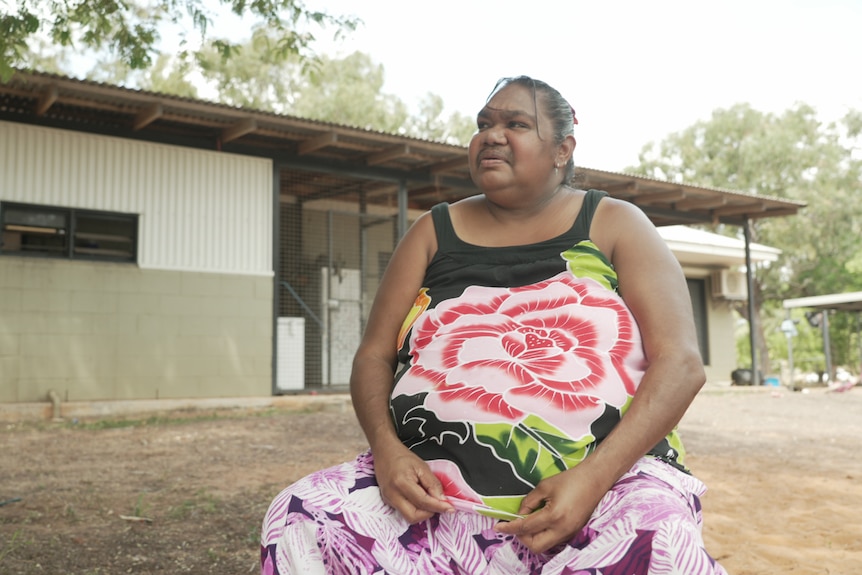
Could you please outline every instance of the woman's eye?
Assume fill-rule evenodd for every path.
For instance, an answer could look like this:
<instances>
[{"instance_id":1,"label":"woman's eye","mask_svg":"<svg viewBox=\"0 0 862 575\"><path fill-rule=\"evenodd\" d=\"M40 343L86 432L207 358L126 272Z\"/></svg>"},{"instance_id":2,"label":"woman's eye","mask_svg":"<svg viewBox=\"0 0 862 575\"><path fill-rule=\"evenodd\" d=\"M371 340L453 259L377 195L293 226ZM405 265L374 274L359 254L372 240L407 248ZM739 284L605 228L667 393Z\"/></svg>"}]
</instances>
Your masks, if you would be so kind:
<instances>
[{"instance_id":1,"label":"woman's eye","mask_svg":"<svg viewBox=\"0 0 862 575\"><path fill-rule=\"evenodd\" d=\"M522 122L516 121L513 121L509 122L509 127L512 128L525 128L526 124Z\"/></svg>"}]
</instances>

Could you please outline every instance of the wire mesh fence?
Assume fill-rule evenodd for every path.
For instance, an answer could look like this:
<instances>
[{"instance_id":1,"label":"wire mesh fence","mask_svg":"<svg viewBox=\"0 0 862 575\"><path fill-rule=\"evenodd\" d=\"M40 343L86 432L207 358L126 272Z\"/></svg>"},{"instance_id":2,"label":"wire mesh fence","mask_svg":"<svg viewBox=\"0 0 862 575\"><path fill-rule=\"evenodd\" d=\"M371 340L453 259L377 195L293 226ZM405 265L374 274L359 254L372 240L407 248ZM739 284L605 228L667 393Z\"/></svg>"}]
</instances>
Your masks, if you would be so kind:
<instances>
[{"instance_id":1,"label":"wire mesh fence","mask_svg":"<svg viewBox=\"0 0 862 575\"><path fill-rule=\"evenodd\" d=\"M363 332L374 295L397 240L397 207L367 205L348 180L325 176L326 187L320 186L321 176L313 172L283 171L281 177L278 260L276 391L335 389L348 384L352 360ZM340 194L339 189L351 192Z\"/></svg>"}]
</instances>

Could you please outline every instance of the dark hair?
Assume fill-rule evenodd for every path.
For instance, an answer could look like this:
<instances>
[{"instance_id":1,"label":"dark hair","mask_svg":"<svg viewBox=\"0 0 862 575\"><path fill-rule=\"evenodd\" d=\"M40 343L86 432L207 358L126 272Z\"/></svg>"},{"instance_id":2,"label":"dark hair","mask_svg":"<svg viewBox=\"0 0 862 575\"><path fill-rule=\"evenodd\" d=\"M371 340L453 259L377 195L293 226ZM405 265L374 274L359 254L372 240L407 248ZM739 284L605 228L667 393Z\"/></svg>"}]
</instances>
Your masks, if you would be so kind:
<instances>
[{"instance_id":1,"label":"dark hair","mask_svg":"<svg viewBox=\"0 0 862 575\"><path fill-rule=\"evenodd\" d=\"M539 100L543 105L543 110L549 118L553 127L553 139L556 145L560 145L568 135L574 136L574 124L577 122L574 109L558 91L543 81L534 79L528 76L522 75L515 77L508 77L499 79L488 97L486 103L498 92L505 87L511 85L517 85L525 87L531 90L537 111ZM564 168L563 183L567 185L571 183L574 176L575 167L573 157L571 157ZM537 94L541 94L542 98L538 98Z\"/></svg>"}]
</instances>

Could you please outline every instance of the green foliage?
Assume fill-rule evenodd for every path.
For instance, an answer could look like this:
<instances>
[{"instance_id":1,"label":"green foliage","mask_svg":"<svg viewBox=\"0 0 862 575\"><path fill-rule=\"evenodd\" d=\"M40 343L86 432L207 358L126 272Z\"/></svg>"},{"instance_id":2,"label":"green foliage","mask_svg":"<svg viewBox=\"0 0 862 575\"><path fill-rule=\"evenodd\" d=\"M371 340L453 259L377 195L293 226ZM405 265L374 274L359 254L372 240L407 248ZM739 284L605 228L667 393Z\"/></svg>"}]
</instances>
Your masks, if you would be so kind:
<instances>
[{"instance_id":1,"label":"green foliage","mask_svg":"<svg viewBox=\"0 0 862 575\"><path fill-rule=\"evenodd\" d=\"M96 52L95 64L85 74L87 79L191 98L206 97L228 105L291 115L340 124L456 144L466 144L475 130L475 120L459 113L445 114L442 98L429 92L420 103L418 113L411 114L406 104L396 96L383 92L384 78L383 66L373 61L369 55L358 52L339 59L315 55L309 50L314 37L306 32L288 32L265 19L252 28L250 38L234 44L216 38L194 52L183 50L175 54L147 54L146 59L133 61L114 50ZM18 59L34 69L63 74L71 69L70 37L60 36L53 43L35 38L29 49L22 48ZM302 18L317 25L337 24L339 32L355 27L356 21L333 18L321 13L304 13L292 11L288 19L295 26ZM255 11L239 0L220 0L239 15L260 15L294 3L282 0L266 9L260 5ZM181 0L194 9L189 15L204 34L211 18L198 4L199 0ZM168 19L173 22L179 19L175 15Z\"/></svg>"},{"instance_id":2,"label":"green foliage","mask_svg":"<svg viewBox=\"0 0 862 575\"><path fill-rule=\"evenodd\" d=\"M292 98L290 87L295 83L297 70L302 69L305 61L297 55L280 56L278 49L279 39L272 31L259 27L253 30L251 38L233 51L231 58L226 59L218 47L210 47L200 51L193 63L180 61L180 66L197 67L206 83L215 91L220 102L231 105L283 113Z\"/></svg>"},{"instance_id":3,"label":"green foliage","mask_svg":"<svg viewBox=\"0 0 862 575\"><path fill-rule=\"evenodd\" d=\"M456 112L448 116L443 116L444 104L442 98L438 95L429 92L421 102L419 113L409 119L405 132L412 137L441 141L453 144L467 144L476 130L476 123L475 119Z\"/></svg>"},{"instance_id":4,"label":"green foliage","mask_svg":"<svg viewBox=\"0 0 862 575\"><path fill-rule=\"evenodd\" d=\"M168 518L175 520L184 520L199 515L216 513L222 505L222 501L217 497L209 493L205 489L196 491L194 499L188 499L183 501L179 506L171 507L168 511Z\"/></svg>"},{"instance_id":5,"label":"green foliage","mask_svg":"<svg viewBox=\"0 0 862 575\"><path fill-rule=\"evenodd\" d=\"M751 223L752 241L780 248L782 252L778 263L756 270L755 303L758 347L763 346L761 358L767 362L760 368L769 373L768 358L782 359L786 357L786 342L778 327L786 312L780 305L782 299L862 290L862 201L862 155L860 149L862 130L862 112L852 110L841 121L823 124L811 106L799 104L779 115L760 112L744 103L729 108L714 111L711 118L669 136L660 143L646 145L640 155L641 164L627 171L656 178L727 189L803 202L808 205L797 216L756 220ZM834 364L857 365L859 352L852 349L852 320L835 315L830 331ZM795 345L801 346L801 356L823 356L822 345L817 339L804 339L801 333ZM712 230L740 236L741 232L720 226ZM748 349L747 332L739 347Z\"/></svg>"},{"instance_id":6,"label":"green foliage","mask_svg":"<svg viewBox=\"0 0 862 575\"><path fill-rule=\"evenodd\" d=\"M186 425L209 421L214 421L244 417L248 417L249 413L244 410L237 410L226 409L211 411L183 410L175 412L152 415L143 419L133 418L102 418L85 421L74 420L65 422L63 425L71 429L93 431L138 427L159 427L169 425ZM269 408L251 411L251 416L264 418L274 416L280 413L277 409Z\"/></svg>"},{"instance_id":7,"label":"green foliage","mask_svg":"<svg viewBox=\"0 0 862 575\"><path fill-rule=\"evenodd\" d=\"M295 100L290 108L290 114L341 124L396 133L403 128L409 115L406 105L396 96L383 93L384 75L383 65L374 63L369 55L357 52L343 59L321 58L320 63L300 79L295 92Z\"/></svg>"},{"instance_id":8,"label":"green foliage","mask_svg":"<svg viewBox=\"0 0 862 575\"><path fill-rule=\"evenodd\" d=\"M0 564L6 556L12 554L17 549L32 544L32 541L24 541L22 537L22 530L18 529L12 533L11 537L5 542L3 547L0 551Z\"/></svg>"},{"instance_id":9,"label":"green foliage","mask_svg":"<svg viewBox=\"0 0 862 575\"><path fill-rule=\"evenodd\" d=\"M220 101L231 105L274 112L361 128L453 143L467 143L475 128L474 121L457 113L444 117L442 97L429 93L421 103L419 113L412 116L406 104L398 97L383 91L385 76L383 66L364 53L356 52L343 58L319 57L311 59L292 57L284 59L273 57L273 47L277 41L270 30L259 28L253 31L251 39L242 45L238 54L229 60L225 60L213 50L201 52L197 60L204 78L217 94Z\"/></svg>"},{"instance_id":10,"label":"green foliage","mask_svg":"<svg viewBox=\"0 0 862 575\"><path fill-rule=\"evenodd\" d=\"M187 61L179 61L175 66L171 57L162 53L145 76L141 80L140 85L141 89L154 92L166 93L187 98L199 98L196 86L188 79L192 68Z\"/></svg>"},{"instance_id":11,"label":"green foliage","mask_svg":"<svg viewBox=\"0 0 862 575\"><path fill-rule=\"evenodd\" d=\"M147 513L146 514L147 507L144 502L144 494L139 494L136 502L131 511L131 515L135 517L144 517Z\"/></svg>"},{"instance_id":12,"label":"green foliage","mask_svg":"<svg viewBox=\"0 0 862 575\"><path fill-rule=\"evenodd\" d=\"M342 59L322 58L302 75L296 87L295 98L287 112L293 115L357 127L458 144L466 143L475 130L475 121L457 113L444 117L444 104L440 96L428 92L420 104L419 114L411 115L405 103L397 96L382 92L385 78L383 66L373 61L369 55L360 52L356 52Z\"/></svg>"},{"instance_id":13,"label":"green foliage","mask_svg":"<svg viewBox=\"0 0 862 575\"><path fill-rule=\"evenodd\" d=\"M177 24L181 31L187 26L200 36L204 50L213 50L226 61L240 51L239 45L223 39L207 39L207 30L213 18L205 0L42 0L12 0L0 14L0 81L7 82L16 67L28 64L28 46L35 37L49 38L56 46L71 47L78 51L106 51L134 70L149 68L157 54L160 27L164 24ZM305 54L313 41L312 27L334 26L337 34L354 29L359 22L354 18L336 17L323 12L307 10L300 0L219 0L220 4L236 15L251 17L267 28L278 39L272 47L274 57L284 58L296 54ZM185 44L188 32L180 32L181 43Z\"/></svg>"},{"instance_id":14,"label":"green foliage","mask_svg":"<svg viewBox=\"0 0 862 575\"><path fill-rule=\"evenodd\" d=\"M4 12L0 13L0 81L6 81L11 77L13 64L20 61L28 50L27 38L39 30L40 22L36 15L24 6L19 6L18 13L10 13Z\"/></svg>"}]
</instances>

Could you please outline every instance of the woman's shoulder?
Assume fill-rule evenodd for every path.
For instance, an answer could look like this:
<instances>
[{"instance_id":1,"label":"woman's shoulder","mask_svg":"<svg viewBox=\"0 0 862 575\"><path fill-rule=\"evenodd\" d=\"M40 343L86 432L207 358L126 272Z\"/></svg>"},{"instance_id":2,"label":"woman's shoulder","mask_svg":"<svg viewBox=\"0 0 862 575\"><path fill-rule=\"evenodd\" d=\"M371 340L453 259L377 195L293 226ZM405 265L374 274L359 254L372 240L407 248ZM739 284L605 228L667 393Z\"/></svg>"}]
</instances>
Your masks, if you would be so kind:
<instances>
[{"instance_id":1,"label":"woman's shoulder","mask_svg":"<svg viewBox=\"0 0 862 575\"><path fill-rule=\"evenodd\" d=\"M595 218L601 222L603 226L609 226L612 228L625 228L629 225L638 223L652 225L644 212L637 206L633 203L626 200L614 198L606 193L603 193L603 196L597 204L595 211Z\"/></svg>"},{"instance_id":2,"label":"woman's shoulder","mask_svg":"<svg viewBox=\"0 0 862 575\"><path fill-rule=\"evenodd\" d=\"M607 196L602 199L596 207L591 228L591 236L595 244L612 260L615 249L623 238L636 238L638 243L649 244L646 240L650 236L658 236L657 230L644 212L636 205L628 201Z\"/></svg>"},{"instance_id":3,"label":"woman's shoulder","mask_svg":"<svg viewBox=\"0 0 862 575\"><path fill-rule=\"evenodd\" d=\"M486 228L489 224L488 219L488 212L483 195L477 195L464 198L447 205L445 209L448 213L444 216L448 221L452 233L460 239L472 244L472 234L476 234L480 238L487 232Z\"/></svg>"},{"instance_id":4,"label":"woman's shoulder","mask_svg":"<svg viewBox=\"0 0 862 575\"><path fill-rule=\"evenodd\" d=\"M476 213L479 208L484 209L484 195L478 194L463 198L451 203L444 203L442 207L451 213L463 214L464 213Z\"/></svg>"},{"instance_id":5,"label":"woman's shoulder","mask_svg":"<svg viewBox=\"0 0 862 575\"><path fill-rule=\"evenodd\" d=\"M432 212L429 210L419 215L410 226L398 244L396 251L409 251L416 257L421 255L424 261L429 262L433 256L437 249L437 240L435 230L435 225L432 216Z\"/></svg>"}]
</instances>

